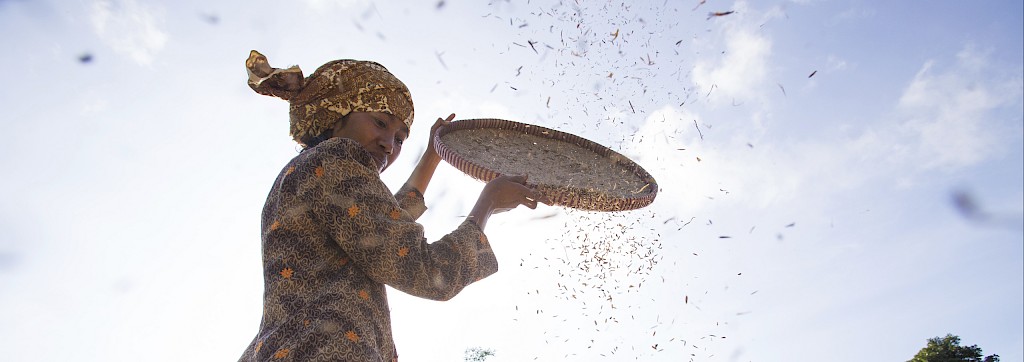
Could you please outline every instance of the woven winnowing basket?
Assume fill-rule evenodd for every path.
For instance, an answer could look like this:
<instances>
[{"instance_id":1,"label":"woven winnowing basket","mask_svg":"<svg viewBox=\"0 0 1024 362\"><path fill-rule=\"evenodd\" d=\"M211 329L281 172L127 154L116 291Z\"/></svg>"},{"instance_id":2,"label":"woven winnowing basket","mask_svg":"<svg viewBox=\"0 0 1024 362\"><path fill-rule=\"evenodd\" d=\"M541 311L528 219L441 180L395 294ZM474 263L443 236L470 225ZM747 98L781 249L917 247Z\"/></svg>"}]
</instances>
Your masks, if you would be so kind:
<instances>
[{"instance_id":1,"label":"woven winnowing basket","mask_svg":"<svg viewBox=\"0 0 1024 362\"><path fill-rule=\"evenodd\" d=\"M539 126L499 119L471 119L455 121L439 129L435 135L435 149L442 158L459 170L476 179L486 182L502 175L497 171L510 165L495 164L499 162L508 162L523 163L515 165L519 169L535 170L560 166L544 159L531 157L513 160L501 159L481 160L469 150L455 149L449 144L445 142L446 136L459 137L459 131L488 129L512 135L524 134L557 141L576 148L583 153L593 152L600 157L601 162L606 162L626 170L626 177L636 177L629 182L643 186L627 192L579 187L571 185L538 183L531 182L534 178L527 179L527 184L546 197L551 204L592 211L621 211L642 208L652 203L658 191L658 185L652 176L641 167L628 158L604 146L575 135ZM573 172L567 167L558 172Z\"/></svg>"}]
</instances>

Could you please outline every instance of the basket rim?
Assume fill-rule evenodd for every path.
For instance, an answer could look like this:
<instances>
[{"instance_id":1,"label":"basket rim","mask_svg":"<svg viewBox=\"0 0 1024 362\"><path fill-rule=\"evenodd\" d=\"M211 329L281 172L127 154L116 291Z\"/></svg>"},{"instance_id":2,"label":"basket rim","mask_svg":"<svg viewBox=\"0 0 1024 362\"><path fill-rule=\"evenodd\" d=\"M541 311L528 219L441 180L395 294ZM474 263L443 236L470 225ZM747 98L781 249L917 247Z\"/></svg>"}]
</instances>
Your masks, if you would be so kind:
<instances>
[{"instance_id":1,"label":"basket rim","mask_svg":"<svg viewBox=\"0 0 1024 362\"><path fill-rule=\"evenodd\" d=\"M604 159L622 166L648 185L633 196L614 196L598 191L585 189L573 186L543 185L534 184L527 180L527 184L541 193L554 205L594 211L622 211L642 208L652 203L659 189L656 181L643 167L620 153L586 138L541 126L494 118L473 118L453 121L439 128L434 135L435 150L441 158L462 172L480 181L487 182L502 175L493 168L479 164L460 155L449 147L442 139L445 135L462 130L483 129L495 129L516 132L567 143L596 153Z\"/></svg>"}]
</instances>

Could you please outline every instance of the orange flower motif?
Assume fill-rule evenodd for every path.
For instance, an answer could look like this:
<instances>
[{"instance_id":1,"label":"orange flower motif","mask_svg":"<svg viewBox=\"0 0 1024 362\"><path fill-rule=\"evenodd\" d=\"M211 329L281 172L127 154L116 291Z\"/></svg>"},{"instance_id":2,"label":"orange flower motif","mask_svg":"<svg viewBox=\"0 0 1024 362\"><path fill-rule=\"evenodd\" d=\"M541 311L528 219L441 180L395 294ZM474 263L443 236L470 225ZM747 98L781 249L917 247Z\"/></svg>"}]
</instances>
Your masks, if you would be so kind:
<instances>
[{"instance_id":1,"label":"orange flower motif","mask_svg":"<svg viewBox=\"0 0 1024 362\"><path fill-rule=\"evenodd\" d=\"M283 269L282 269L280 273L280 275L286 279L290 279L292 276L294 272L291 268L287 267Z\"/></svg>"},{"instance_id":2,"label":"orange flower motif","mask_svg":"<svg viewBox=\"0 0 1024 362\"><path fill-rule=\"evenodd\" d=\"M310 325L310 320L307 319L303 321L303 325L307 327Z\"/></svg>"},{"instance_id":3,"label":"orange flower motif","mask_svg":"<svg viewBox=\"0 0 1024 362\"><path fill-rule=\"evenodd\" d=\"M398 250L397 254L399 257L403 257L407 255L409 251L409 248L407 247L403 247Z\"/></svg>"},{"instance_id":4,"label":"orange flower motif","mask_svg":"<svg viewBox=\"0 0 1024 362\"><path fill-rule=\"evenodd\" d=\"M324 171L323 167L319 167L315 168L315 175L318 177L322 177L324 173Z\"/></svg>"},{"instance_id":5,"label":"orange flower motif","mask_svg":"<svg viewBox=\"0 0 1024 362\"><path fill-rule=\"evenodd\" d=\"M353 204L352 206L347 209L348 213L350 217L354 217L359 214L360 210L360 209L357 205Z\"/></svg>"},{"instance_id":6,"label":"orange flower motif","mask_svg":"<svg viewBox=\"0 0 1024 362\"><path fill-rule=\"evenodd\" d=\"M409 191L407 194L408 197L412 198L416 197L416 193L413 191Z\"/></svg>"},{"instance_id":7,"label":"orange flower motif","mask_svg":"<svg viewBox=\"0 0 1024 362\"><path fill-rule=\"evenodd\" d=\"M354 342L358 342L360 337L353 331L349 330L351 331L346 332L345 335L350 341Z\"/></svg>"},{"instance_id":8,"label":"orange flower motif","mask_svg":"<svg viewBox=\"0 0 1024 362\"><path fill-rule=\"evenodd\" d=\"M290 175L293 171L294 173L295 168L293 165L286 170L285 175L286 176Z\"/></svg>"},{"instance_id":9,"label":"orange flower motif","mask_svg":"<svg viewBox=\"0 0 1024 362\"><path fill-rule=\"evenodd\" d=\"M479 240L482 245L486 245L487 243L485 236L482 233L479 237Z\"/></svg>"},{"instance_id":10,"label":"orange flower motif","mask_svg":"<svg viewBox=\"0 0 1024 362\"><path fill-rule=\"evenodd\" d=\"M358 293L359 297L365 300L368 300L370 296L369 297L369 293L365 290L360 290Z\"/></svg>"},{"instance_id":11,"label":"orange flower motif","mask_svg":"<svg viewBox=\"0 0 1024 362\"><path fill-rule=\"evenodd\" d=\"M339 266L343 266L347 264L349 260L347 257L343 257L338 261Z\"/></svg>"},{"instance_id":12,"label":"orange flower motif","mask_svg":"<svg viewBox=\"0 0 1024 362\"><path fill-rule=\"evenodd\" d=\"M275 220L270 227L270 230L273 231L279 228L281 224L278 220Z\"/></svg>"},{"instance_id":13,"label":"orange flower motif","mask_svg":"<svg viewBox=\"0 0 1024 362\"><path fill-rule=\"evenodd\" d=\"M272 356L276 359L281 359L287 357L290 352L288 348L284 348L279 350Z\"/></svg>"},{"instance_id":14,"label":"orange flower motif","mask_svg":"<svg viewBox=\"0 0 1024 362\"><path fill-rule=\"evenodd\" d=\"M260 350L263 344L263 341L259 341L256 346L255 349L255 351L257 354Z\"/></svg>"},{"instance_id":15,"label":"orange flower motif","mask_svg":"<svg viewBox=\"0 0 1024 362\"><path fill-rule=\"evenodd\" d=\"M401 214L401 213L397 208L390 213L390 217L394 220L398 220L400 218Z\"/></svg>"}]
</instances>

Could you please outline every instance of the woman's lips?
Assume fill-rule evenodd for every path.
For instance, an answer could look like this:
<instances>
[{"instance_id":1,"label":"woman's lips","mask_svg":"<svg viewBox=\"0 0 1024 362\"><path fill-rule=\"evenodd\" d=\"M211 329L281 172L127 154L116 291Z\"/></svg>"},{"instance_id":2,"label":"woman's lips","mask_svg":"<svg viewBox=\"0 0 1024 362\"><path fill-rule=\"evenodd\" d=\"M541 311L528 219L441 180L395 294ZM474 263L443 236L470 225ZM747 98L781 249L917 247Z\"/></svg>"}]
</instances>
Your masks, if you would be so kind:
<instances>
[{"instance_id":1,"label":"woman's lips","mask_svg":"<svg viewBox=\"0 0 1024 362\"><path fill-rule=\"evenodd\" d=\"M371 153L371 157L375 160L378 165L378 171L382 171L386 166L388 162L388 160L386 156L379 154L375 153Z\"/></svg>"}]
</instances>

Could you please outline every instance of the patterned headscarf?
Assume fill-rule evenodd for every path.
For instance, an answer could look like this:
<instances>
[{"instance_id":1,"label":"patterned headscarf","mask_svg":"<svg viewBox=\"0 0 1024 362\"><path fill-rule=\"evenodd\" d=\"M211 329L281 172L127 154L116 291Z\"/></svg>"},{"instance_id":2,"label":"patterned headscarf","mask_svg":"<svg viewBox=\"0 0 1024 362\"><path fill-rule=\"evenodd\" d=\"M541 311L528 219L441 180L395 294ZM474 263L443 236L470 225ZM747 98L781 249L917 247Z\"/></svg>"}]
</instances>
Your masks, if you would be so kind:
<instances>
[{"instance_id":1,"label":"patterned headscarf","mask_svg":"<svg viewBox=\"0 0 1024 362\"><path fill-rule=\"evenodd\" d=\"M265 56L253 49L245 63L249 76L248 84L256 93L278 97L290 102L290 134L295 141L305 146L307 141L332 128L340 118L352 112L376 112L387 113L397 116L410 129L415 115L410 92L407 87L384 67L376 62L345 59L331 61L321 66L308 77L304 78L298 66L293 66L286 69L271 68Z\"/></svg>"}]
</instances>

